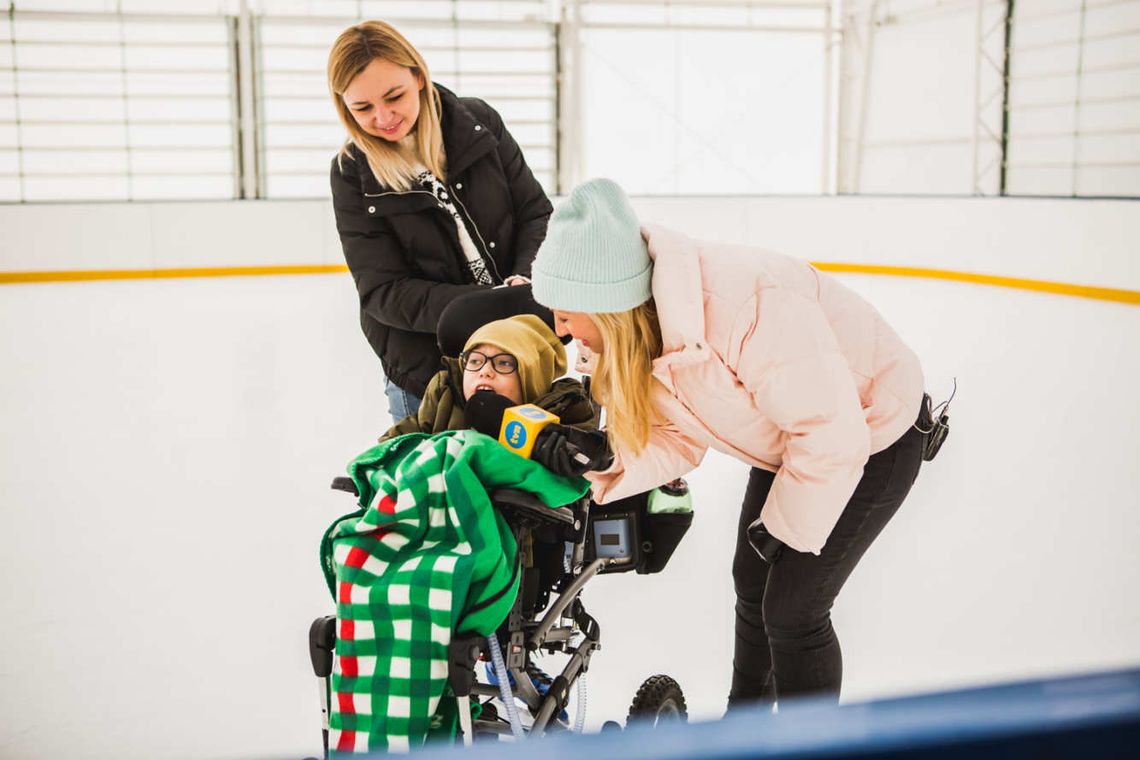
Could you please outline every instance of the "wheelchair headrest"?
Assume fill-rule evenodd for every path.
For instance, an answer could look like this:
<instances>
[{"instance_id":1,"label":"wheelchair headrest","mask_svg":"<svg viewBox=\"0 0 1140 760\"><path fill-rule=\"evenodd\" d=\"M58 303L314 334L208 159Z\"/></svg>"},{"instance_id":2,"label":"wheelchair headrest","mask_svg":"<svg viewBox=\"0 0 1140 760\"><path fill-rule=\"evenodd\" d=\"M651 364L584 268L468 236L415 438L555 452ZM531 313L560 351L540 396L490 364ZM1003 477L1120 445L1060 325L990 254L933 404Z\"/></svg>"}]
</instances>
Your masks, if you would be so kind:
<instances>
[{"instance_id":1,"label":"wheelchair headrest","mask_svg":"<svg viewBox=\"0 0 1140 760\"><path fill-rule=\"evenodd\" d=\"M437 326L437 342L442 355L450 357L458 357L470 336L486 323L521 314L533 314L543 320L553 332L554 324L552 311L534 301L530 284L478 290L466 293L454 299L443 311ZM566 336L560 339L564 345L570 342L570 337Z\"/></svg>"}]
</instances>

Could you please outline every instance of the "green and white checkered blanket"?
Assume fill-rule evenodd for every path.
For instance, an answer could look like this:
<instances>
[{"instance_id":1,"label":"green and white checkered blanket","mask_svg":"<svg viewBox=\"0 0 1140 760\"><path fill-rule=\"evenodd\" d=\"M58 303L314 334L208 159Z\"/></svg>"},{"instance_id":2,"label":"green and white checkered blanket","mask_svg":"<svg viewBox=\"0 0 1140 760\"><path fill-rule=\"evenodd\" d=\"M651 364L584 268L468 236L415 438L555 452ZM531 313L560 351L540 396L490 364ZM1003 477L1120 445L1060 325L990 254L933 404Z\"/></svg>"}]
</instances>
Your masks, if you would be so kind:
<instances>
[{"instance_id":1,"label":"green and white checkered blanket","mask_svg":"<svg viewBox=\"0 0 1140 760\"><path fill-rule=\"evenodd\" d=\"M487 493L494 488L511 488L532 492L554 508L572 502L587 492L586 480L559 477L537 464L509 452L490 437L468 430L428 435L412 434L389 440L361 454L347 467L359 490L361 509L332 523L321 543L321 563L337 609L337 639L331 683L329 747L333 753L399 751L421 746L429 734L436 712L454 714L454 704L440 706L448 683L447 649L453 635L490 635L506 617L518 592L517 546L503 518L492 507ZM442 732L452 736L451 724Z\"/></svg>"}]
</instances>

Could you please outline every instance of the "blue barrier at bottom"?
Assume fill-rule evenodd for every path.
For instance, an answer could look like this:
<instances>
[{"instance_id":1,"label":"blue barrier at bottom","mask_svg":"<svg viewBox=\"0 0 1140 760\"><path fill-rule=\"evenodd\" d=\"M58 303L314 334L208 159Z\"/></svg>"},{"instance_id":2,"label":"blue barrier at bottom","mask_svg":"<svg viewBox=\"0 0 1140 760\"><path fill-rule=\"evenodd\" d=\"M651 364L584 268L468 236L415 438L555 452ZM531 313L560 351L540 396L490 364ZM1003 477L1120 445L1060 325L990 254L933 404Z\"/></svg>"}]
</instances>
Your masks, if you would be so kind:
<instances>
[{"instance_id":1,"label":"blue barrier at bottom","mask_svg":"<svg viewBox=\"0 0 1140 760\"><path fill-rule=\"evenodd\" d=\"M718 760L742 760L746 758L848 758L873 756L940 760L952 757L1022 759L1140 758L1140 668L1106 673L1025 682L838 706L811 700L787 703L774 715L767 709L742 710L717 721L655 727L635 725L622 732L576 736L560 736L515 744L494 741L469 748L444 748L418 753L422 758L453 757L458 751L471 760L534 758L537 751L544 760L655 759L706 758Z\"/></svg>"}]
</instances>

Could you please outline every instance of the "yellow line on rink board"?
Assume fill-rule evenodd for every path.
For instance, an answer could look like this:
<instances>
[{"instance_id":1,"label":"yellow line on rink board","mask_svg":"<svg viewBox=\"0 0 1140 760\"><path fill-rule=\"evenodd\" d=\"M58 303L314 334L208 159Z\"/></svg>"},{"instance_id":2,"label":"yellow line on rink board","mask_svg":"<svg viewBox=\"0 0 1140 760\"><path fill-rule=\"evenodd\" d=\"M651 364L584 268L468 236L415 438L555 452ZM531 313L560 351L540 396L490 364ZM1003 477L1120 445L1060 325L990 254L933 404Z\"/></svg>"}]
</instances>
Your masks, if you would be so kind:
<instances>
[{"instance_id":1,"label":"yellow line on rink board","mask_svg":"<svg viewBox=\"0 0 1140 760\"><path fill-rule=\"evenodd\" d=\"M979 284L1131 304L1140 306L1140 291L1073 284L1059 282L927 268L823 262L811 262L819 270L837 273L850 273L935 279Z\"/></svg>"},{"instance_id":2,"label":"yellow line on rink board","mask_svg":"<svg viewBox=\"0 0 1140 760\"><path fill-rule=\"evenodd\" d=\"M831 262L811 262L817 269L829 272L935 279L985 285L1122 303L1140 305L1140 291L1073 284L1058 282L928 268ZM323 265L258 266L150 269L49 271L0 272L0 284L9 284L212 277L321 274L344 273L348 271L344 264Z\"/></svg>"},{"instance_id":3,"label":"yellow line on rink board","mask_svg":"<svg viewBox=\"0 0 1140 760\"><path fill-rule=\"evenodd\" d=\"M349 271L344 264L336 265L296 265L152 269L50 271L0 272L0 284L92 281L210 277L282 275L342 273Z\"/></svg>"}]
</instances>

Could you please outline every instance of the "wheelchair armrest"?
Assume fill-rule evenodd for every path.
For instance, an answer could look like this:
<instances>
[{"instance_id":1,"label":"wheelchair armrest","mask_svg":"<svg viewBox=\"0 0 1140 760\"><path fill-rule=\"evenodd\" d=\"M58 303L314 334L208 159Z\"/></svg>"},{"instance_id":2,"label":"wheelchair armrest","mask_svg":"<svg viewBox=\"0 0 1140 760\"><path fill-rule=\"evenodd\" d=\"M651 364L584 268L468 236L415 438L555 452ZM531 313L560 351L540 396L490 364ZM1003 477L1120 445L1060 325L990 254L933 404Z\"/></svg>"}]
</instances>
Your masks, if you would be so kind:
<instances>
[{"instance_id":1,"label":"wheelchair armrest","mask_svg":"<svg viewBox=\"0 0 1140 760\"><path fill-rule=\"evenodd\" d=\"M566 507L551 508L530 492L512 489L496 489L489 494L494 506L506 514L535 519L539 521L553 524L573 526L575 522L575 517L572 511Z\"/></svg>"}]
</instances>

